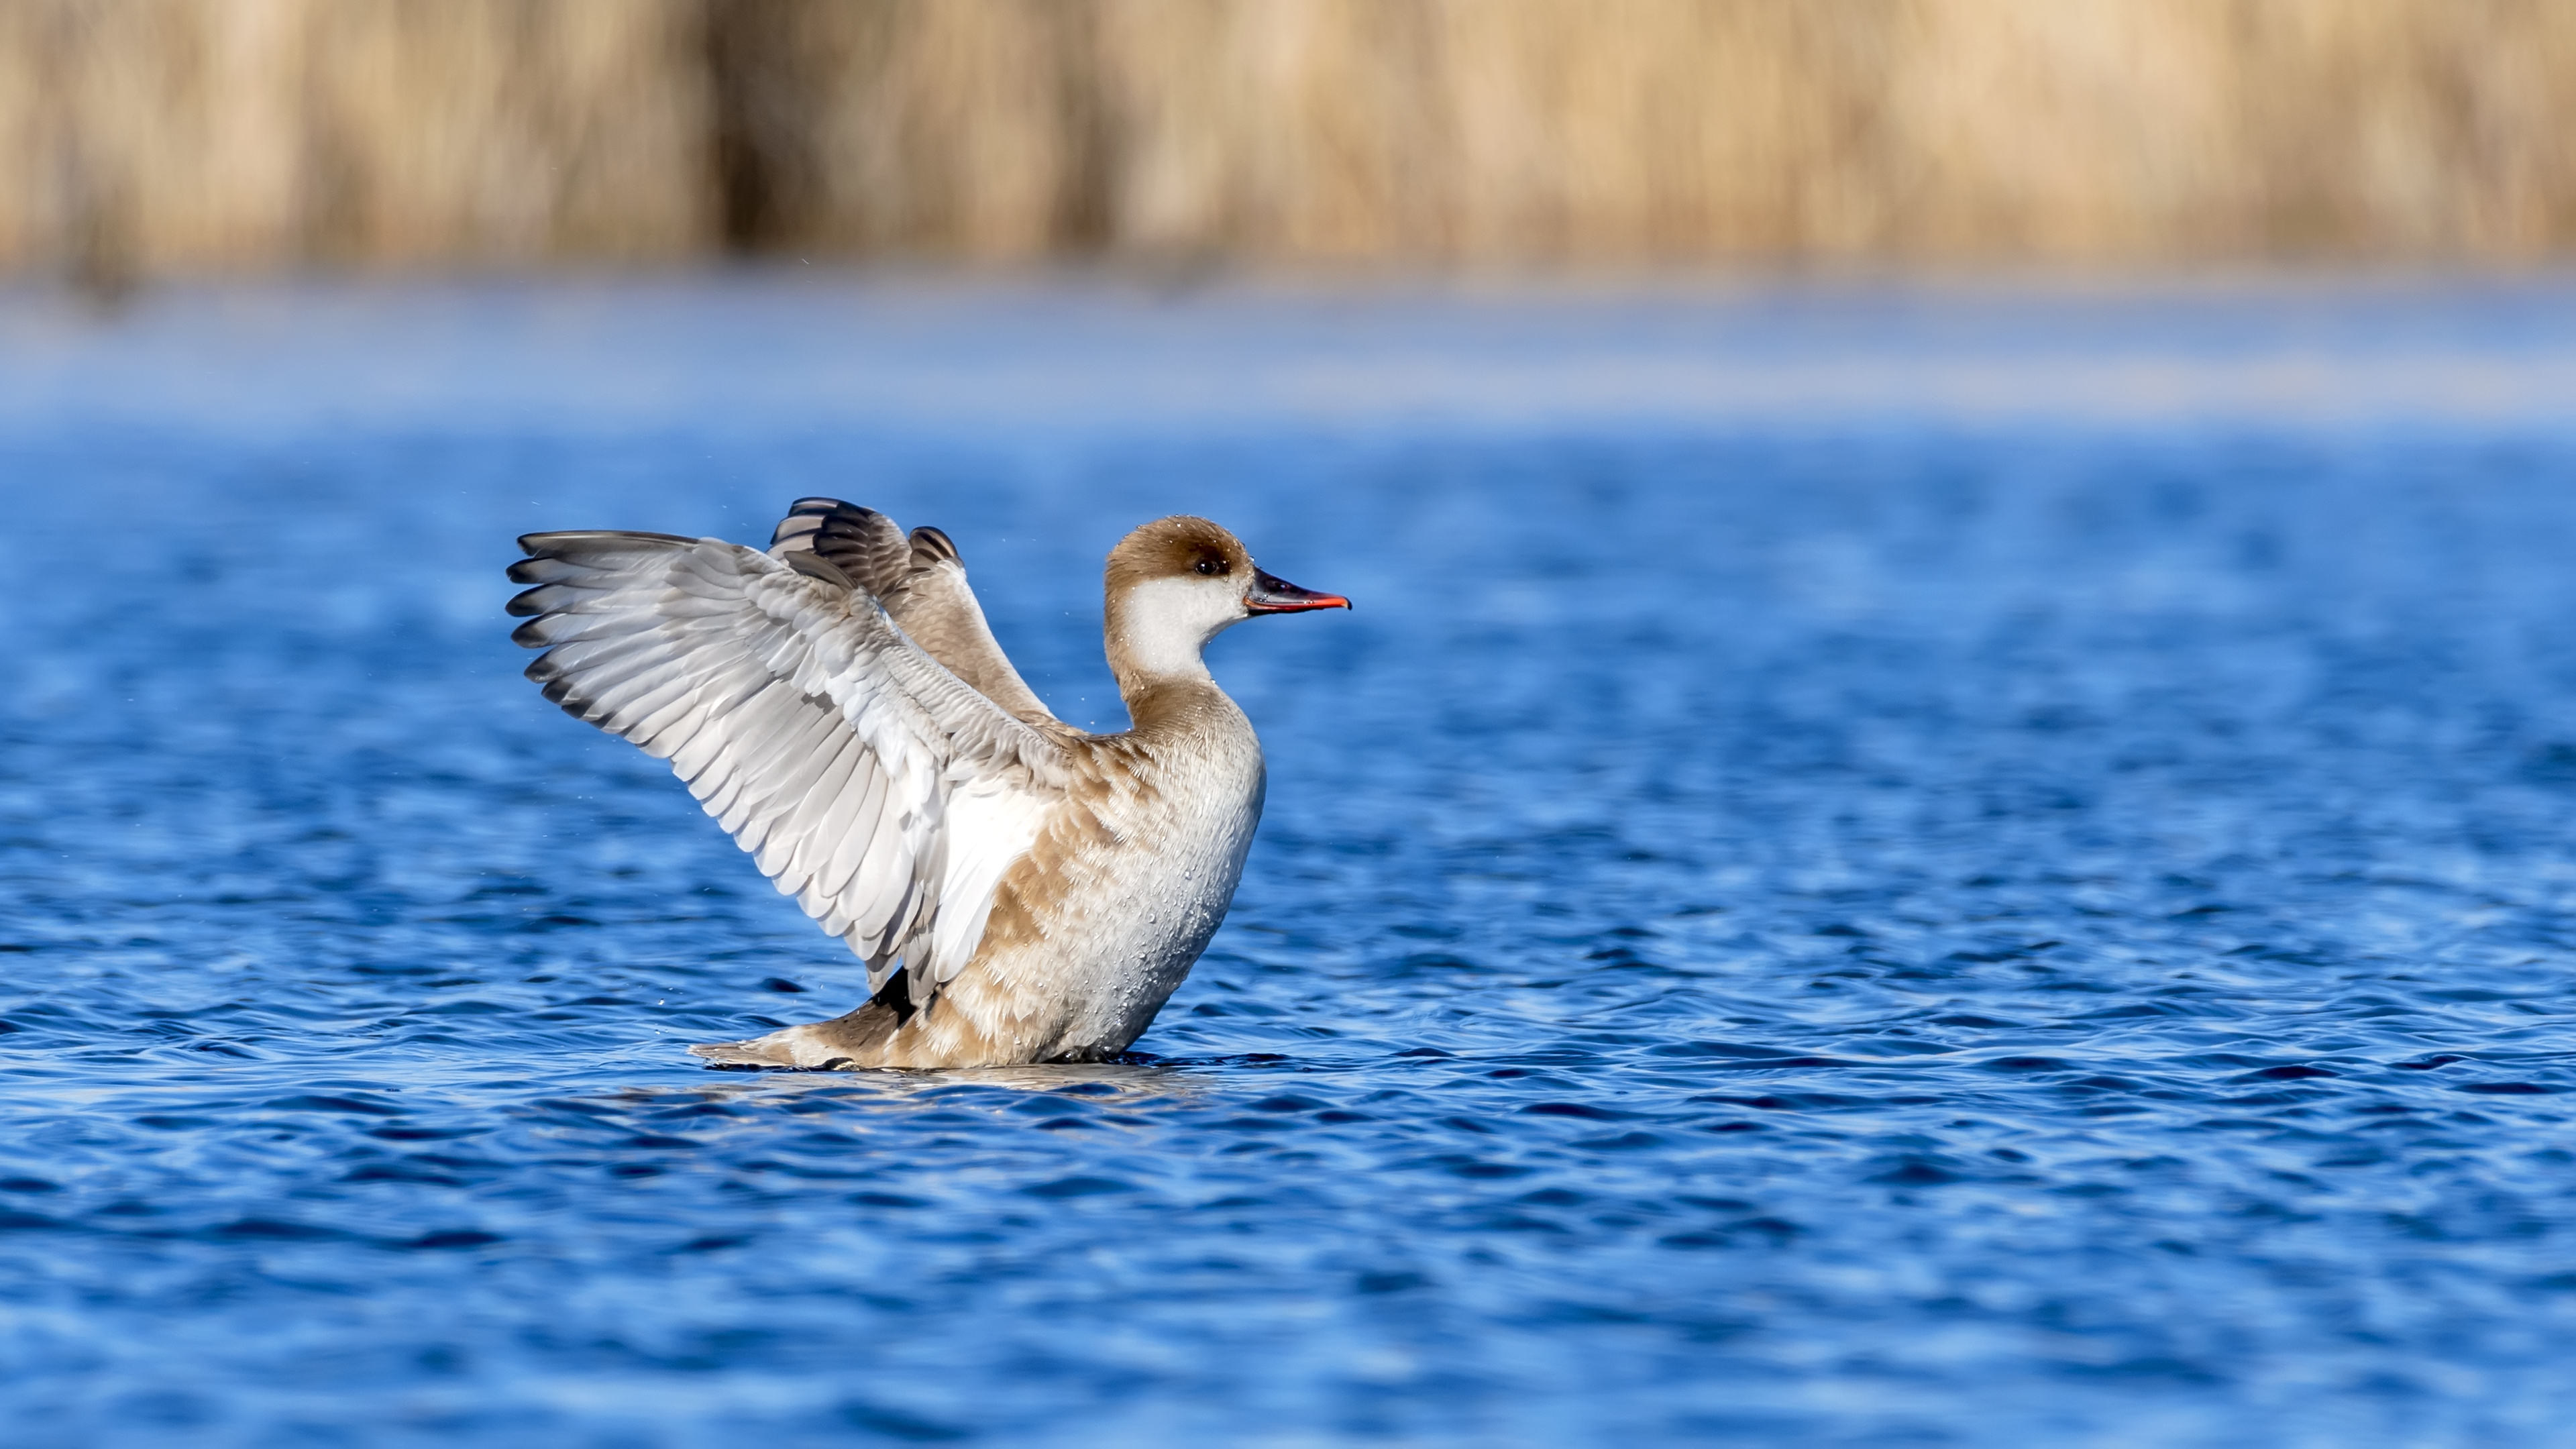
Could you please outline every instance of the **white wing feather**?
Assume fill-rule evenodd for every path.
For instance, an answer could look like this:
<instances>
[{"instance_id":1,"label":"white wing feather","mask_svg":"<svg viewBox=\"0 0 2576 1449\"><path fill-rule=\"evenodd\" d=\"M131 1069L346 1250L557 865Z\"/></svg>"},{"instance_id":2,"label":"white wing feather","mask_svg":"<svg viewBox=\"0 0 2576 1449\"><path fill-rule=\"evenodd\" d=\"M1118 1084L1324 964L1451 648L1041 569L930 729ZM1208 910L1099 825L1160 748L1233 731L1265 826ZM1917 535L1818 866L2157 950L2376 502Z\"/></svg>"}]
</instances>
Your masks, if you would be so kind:
<instances>
[{"instance_id":1,"label":"white wing feather","mask_svg":"<svg viewBox=\"0 0 2576 1449\"><path fill-rule=\"evenodd\" d=\"M530 534L512 577L536 585L513 601L512 612L536 616L513 637L547 651L527 670L564 709L663 758L773 882L866 961L872 993L902 966L919 1004L974 957L1001 877L1028 849L1066 782L1066 758L1055 742L969 687L907 638L870 595L811 579L770 555L719 540L627 533Z\"/></svg>"}]
</instances>

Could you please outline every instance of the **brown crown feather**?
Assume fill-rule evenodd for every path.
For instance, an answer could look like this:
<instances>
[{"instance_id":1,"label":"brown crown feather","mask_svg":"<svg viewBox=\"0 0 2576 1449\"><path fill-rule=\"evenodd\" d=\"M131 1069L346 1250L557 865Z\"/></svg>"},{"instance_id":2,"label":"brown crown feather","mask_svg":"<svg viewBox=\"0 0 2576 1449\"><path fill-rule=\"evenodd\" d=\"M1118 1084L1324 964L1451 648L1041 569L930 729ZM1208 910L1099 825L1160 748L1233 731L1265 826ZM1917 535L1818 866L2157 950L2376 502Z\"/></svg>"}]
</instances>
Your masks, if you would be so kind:
<instances>
[{"instance_id":1,"label":"brown crown feather","mask_svg":"<svg viewBox=\"0 0 2576 1449\"><path fill-rule=\"evenodd\" d=\"M1222 575L1247 578L1254 565L1249 554L1231 533L1207 519L1177 514L1151 522L1132 531L1108 554L1104 586L1112 599L1137 584L1155 579L1198 575L1201 562L1216 562Z\"/></svg>"}]
</instances>

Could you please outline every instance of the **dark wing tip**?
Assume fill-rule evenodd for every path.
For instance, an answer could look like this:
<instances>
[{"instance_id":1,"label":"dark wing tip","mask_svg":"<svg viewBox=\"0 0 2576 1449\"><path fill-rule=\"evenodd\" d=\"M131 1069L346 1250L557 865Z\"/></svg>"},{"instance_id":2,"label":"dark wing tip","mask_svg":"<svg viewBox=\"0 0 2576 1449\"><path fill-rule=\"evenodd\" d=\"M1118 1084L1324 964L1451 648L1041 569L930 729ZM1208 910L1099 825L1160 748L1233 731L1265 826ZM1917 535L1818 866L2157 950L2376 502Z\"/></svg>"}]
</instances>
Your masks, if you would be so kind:
<instances>
[{"instance_id":1,"label":"dark wing tip","mask_svg":"<svg viewBox=\"0 0 2576 1449\"><path fill-rule=\"evenodd\" d=\"M958 563L962 568L962 557L953 541L944 531L932 526L920 526L911 531L909 538L911 549L911 566L917 569L947 562Z\"/></svg>"},{"instance_id":2,"label":"dark wing tip","mask_svg":"<svg viewBox=\"0 0 2576 1449\"><path fill-rule=\"evenodd\" d=\"M560 557L568 550L585 544L644 543L687 545L697 543L695 538L664 533L624 530L571 530L525 534L515 540L523 552L532 557Z\"/></svg>"},{"instance_id":3,"label":"dark wing tip","mask_svg":"<svg viewBox=\"0 0 2576 1449\"><path fill-rule=\"evenodd\" d=\"M577 692L576 684L555 662L555 654L551 650L532 661L523 671L524 676L539 686L543 697L574 717L588 723L599 724L603 716L595 710L595 698Z\"/></svg>"},{"instance_id":4,"label":"dark wing tip","mask_svg":"<svg viewBox=\"0 0 2576 1449\"><path fill-rule=\"evenodd\" d=\"M772 550L791 544L811 550L811 540L834 520L839 518L846 525L863 523L874 515L873 511L836 499L825 497L805 497L797 499L774 529L770 545Z\"/></svg>"},{"instance_id":5,"label":"dark wing tip","mask_svg":"<svg viewBox=\"0 0 2576 1449\"><path fill-rule=\"evenodd\" d=\"M904 536L894 521L877 511L832 498L812 497L798 499L774 531L768 552L816 578L831 578L797 563L795 555L806 554L835 570L843 587L853 587L881 598L900 587L906 559Z\"/></svg>"}]
</instances>

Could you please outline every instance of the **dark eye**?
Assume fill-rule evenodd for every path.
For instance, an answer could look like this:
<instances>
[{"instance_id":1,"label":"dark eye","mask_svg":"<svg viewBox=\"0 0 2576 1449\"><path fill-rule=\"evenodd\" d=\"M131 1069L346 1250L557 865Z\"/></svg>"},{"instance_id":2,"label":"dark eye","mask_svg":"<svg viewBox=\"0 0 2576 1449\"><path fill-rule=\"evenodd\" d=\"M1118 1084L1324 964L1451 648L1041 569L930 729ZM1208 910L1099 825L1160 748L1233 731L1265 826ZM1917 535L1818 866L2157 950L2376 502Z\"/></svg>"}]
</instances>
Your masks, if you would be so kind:
<instances>
[{"instance_id":1,"label":"dark eye","mask_svg":"<svg viewBox=\"0 0 2576 1449\"><path fill-rule=\"evenodd\" d=\"M1217 575L1226 572L1226 564L1219 558L1202 558L1195 564L1196 572L1202 575Z\"/></svg>"}]
</instances>

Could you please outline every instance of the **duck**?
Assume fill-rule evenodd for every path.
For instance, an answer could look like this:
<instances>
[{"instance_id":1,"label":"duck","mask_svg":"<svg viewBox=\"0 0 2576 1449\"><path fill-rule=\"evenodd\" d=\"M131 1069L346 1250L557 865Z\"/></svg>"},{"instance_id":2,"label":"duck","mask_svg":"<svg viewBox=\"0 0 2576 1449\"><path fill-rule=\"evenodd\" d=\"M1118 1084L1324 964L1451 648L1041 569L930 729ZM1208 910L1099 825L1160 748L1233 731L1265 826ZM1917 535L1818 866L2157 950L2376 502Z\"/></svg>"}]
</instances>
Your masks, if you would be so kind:
<instances>
[{"instance_id":1,"label":"duck","mask_svg":"<svg viewBox=\"0 0 2576 1449\"><path fill-rule=\"evenodd\" d=\"M1167 516L1132 530L1106 556L1103 643L1131 728L1096 734L1058 720L1017 672L991 632L953 539L935 527L903 530L882 512L819 496L795 501L765 550L716 538L627 531L536 532L519 538L514 641L542 652L524 671L563 710L662 759L772 883L865 963L867 999L843 1016L689 1050L715 1067L842 1070L998 1067L1117 1059L1143 1034L1210 942L1239 885L1267 789L1263 753L1248 718L1214 681L1202 654L1214 636L1251 617L1353 607L1347 597L1304 590L1261 569L1233 533L1200 516Z\"/></svg>"}]
</instances>

